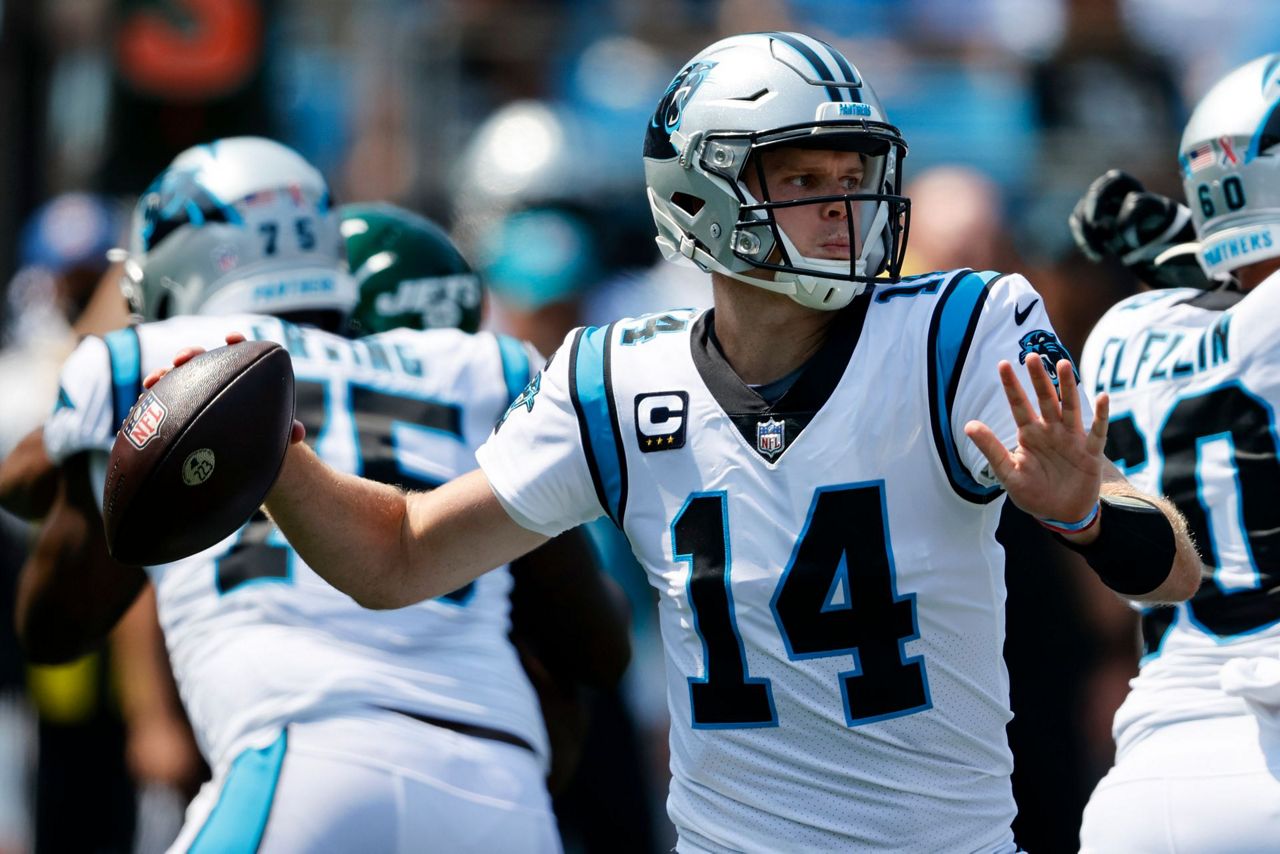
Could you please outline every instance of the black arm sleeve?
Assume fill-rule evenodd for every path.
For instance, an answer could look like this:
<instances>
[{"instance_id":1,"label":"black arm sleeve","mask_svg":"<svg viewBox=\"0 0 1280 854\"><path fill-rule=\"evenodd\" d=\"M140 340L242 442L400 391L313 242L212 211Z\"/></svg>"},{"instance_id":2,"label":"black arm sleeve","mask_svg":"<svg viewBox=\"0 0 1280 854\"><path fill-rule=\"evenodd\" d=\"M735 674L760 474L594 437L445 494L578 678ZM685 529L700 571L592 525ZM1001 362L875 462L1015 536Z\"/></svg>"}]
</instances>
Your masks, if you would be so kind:
<instances>
[{"instance_id":1,"label":"black arm sleeve","mask_svg":"<svg viewBox=\"0 0 1280 854\"><path fill-rule=\"evenodd\" d=\"M1171 572L1176 554L1176 544L1173 530L1167 516L1151 503L1134 497L1103 496L1100 500L1100 532L1098 538L1086 545L1077 544L1054 532L1054 537L1068 548L1083 556L1090 566L1110 589L1123 595L1137 596L1151 592L1161 585Z\"/></svg>"}]
</instances>

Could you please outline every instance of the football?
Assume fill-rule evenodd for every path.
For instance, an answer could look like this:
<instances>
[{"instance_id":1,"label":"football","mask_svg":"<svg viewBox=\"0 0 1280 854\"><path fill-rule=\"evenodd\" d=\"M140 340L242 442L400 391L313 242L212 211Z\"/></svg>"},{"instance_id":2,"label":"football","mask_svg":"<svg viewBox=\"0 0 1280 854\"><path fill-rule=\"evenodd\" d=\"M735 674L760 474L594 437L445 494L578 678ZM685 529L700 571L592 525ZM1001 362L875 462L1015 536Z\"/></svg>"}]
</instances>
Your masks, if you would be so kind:
<instances>
[{"instance_id":1,"label":"football","mask_svg":"<svg viewBox=\"0 0 1280 854\"><path fill-rule=\"evenodd\" d=\"M275 342L253 341L212 349L175 368L139 397L119 428L110 456L103 493L103 517L108 548L113 558L130 565L157 565L195 554L229 536L255 512L275 480L287 450L294 411L294 379L289 354Z\"/></svg>"}]
</instances>

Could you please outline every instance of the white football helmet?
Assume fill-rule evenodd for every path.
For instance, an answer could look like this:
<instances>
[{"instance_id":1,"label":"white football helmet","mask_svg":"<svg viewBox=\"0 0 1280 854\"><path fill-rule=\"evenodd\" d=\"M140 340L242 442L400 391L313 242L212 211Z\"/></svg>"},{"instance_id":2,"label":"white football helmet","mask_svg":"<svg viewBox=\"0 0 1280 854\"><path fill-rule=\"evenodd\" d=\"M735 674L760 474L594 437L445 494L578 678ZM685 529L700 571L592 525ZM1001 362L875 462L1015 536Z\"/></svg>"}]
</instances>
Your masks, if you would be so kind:
<instances>
[{"instance_id":1,"label":"white football helmet","mask_svg":"<svg viewBox=\"0 0 1280 854\"><path fill-rule=\"evenodd\" d=\"M346 257L337 214L331 206L327 184L319 172L292 149L269 139L237 136L195 146L179 154L143 194L134 210L128 253L116 253L125 263L124 289L134 313L147 322L177 315L247 312L280 315L326 311L344 317L357 302L358 289L346 270Z\"/></svg>"},{"instance_id":2,"label":"white football helmet","mask_svg":"<svg viewBox=\"0 0 1280 854\"><path fill-rule=\"evenodd\" d=\"M1195 108L1183 134L1179 154L1184 188L1199 240L1199 258L1209 276L1220 279L1236 269L1280 255L1280 54L1269 54L1235 69L1213 86Z\"/></svg>"},{"instance_id":3,"label":"white football helmet","mask_svg":"<svg viewBox=\"0 0 1280 854\"><path fill-rule=\"evenodd\" d=\"M829 310L842 308L874 282L897 280L905 253L910 203L901 193L901 161L908 147L899 130L888 123L878 99L861 74L842 54L821 41L800 34L776 32L739 35L716 42L689 61L670 84L651 119L645 141L644 158L650 206L658 229L657 242L668 259L688 258L706 271L714 271L771 291L783 293L805 306ZM863 155L865 174L860 192L804 200L801 204L844 203L849 225L849 260L805 258L775 221L775 209L796 204L771 202L756 152L772 145L855 151ZM756 170L764 198L755 199L744 180L748 168Z\"/></svg>"}]
</instances>

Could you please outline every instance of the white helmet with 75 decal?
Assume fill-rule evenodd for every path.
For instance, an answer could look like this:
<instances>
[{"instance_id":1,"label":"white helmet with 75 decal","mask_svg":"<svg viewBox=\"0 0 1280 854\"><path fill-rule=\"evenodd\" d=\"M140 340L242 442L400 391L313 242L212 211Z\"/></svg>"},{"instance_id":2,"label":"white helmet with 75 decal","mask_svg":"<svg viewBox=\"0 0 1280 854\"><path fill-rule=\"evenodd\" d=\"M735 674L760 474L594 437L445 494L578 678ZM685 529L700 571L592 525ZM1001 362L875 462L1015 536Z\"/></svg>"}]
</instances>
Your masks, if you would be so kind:
<instances>
[{"instance_id":1,"label":"white helmet with 75 decal","mask_svg":"<svg viewBox=\"0 0 1280 854\"><path fill-rule=\"evenodd\" d=\"M231 137L192 147L179 154L142 195L134 211L129 250L115 255L125 262L123 287L135 314L144 322L191 314L213 315L248 312L286 316L305 314L345 317L357 301L357 286L347 271L345 250L337 215L330 203L328 186L318 170L288 146L260 137Z\"/></svg>"},{"instance_id":2,"label":"white helmet with 75 decal","mask_svg":"<svg viewBox=\"0 0 1280 854\"><path fill-rule=\"evenodd\" d=\"M649 201L658 231L657 242L668 259L688 258L707 272L716 272L768 290L786 294L802 305L827 310L842 308L874 282L897 280L905 253L910 203L901 193L901 162L908 148L899 130L888 123L875 93L845 56L821 41L800 34L776 32L734 36L712 44L688 62L667 88L647 129L644 158ZM856 192L780 202L771 201L757 151L784 146L859 152L865 175ZM777 223L774 211L799 204L843 204L849 232L849 259L806 258ZM763 198L755 198L744 178L756 169Z\"/></svg>"}]
</instances>

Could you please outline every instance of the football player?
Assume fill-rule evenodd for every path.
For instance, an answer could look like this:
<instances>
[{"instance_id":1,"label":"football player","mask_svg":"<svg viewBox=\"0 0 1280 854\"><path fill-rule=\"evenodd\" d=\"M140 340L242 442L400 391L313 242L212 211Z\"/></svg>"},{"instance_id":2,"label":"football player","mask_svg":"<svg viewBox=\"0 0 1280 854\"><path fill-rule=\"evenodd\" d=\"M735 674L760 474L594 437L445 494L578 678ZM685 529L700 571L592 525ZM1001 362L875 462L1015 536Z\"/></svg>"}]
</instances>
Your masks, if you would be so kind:
<instances>
[{"instance_id":1,"label":"football player","mask_svg":"<svg viewBox=\"0 0 1280 854\"><path fill-rule=\"evenodd\" d=\"M1121 301L1100 319L1085 345L1081 366L1086 392L1110 394L1114 402L1106 453L1139 487L1167 495L1184 513L1206 570L1197 595L1173 609L1142 610L1143 657L1129 694L1114 718L1116 764L1096 788L1084 815L1081 839L1083 851L1273 851L1280 836L1280 744L1276 738L1280 698L1280 500L1271 493L1280 483L1280 441L1275 420L1280 401L1280 354L1274 329L1280 301L1280 54L1270 54L1229 72L1196 106L1180 141L1179 158L1192 233L1171 242L1192 248L1199 262L1194 274L1147 280L1159 287ZM1113 235L1114 224L1078 207L1080 221L1103 243L1154 244L1158 258L1187 253L1163 247L1169 228ZM1156 200L1149 209L1182 207L1168 200Z\"/></svg>"},{"instance_id":2,"label":"football player","mask_svg":"<svg viewBox=\"0 0 1280 854\"><path fill-rule=\"evenodd\" d=\"M229 325L286 346L294 363L299 417L308 424L317 452L340 469L419 490L474 468L474 449L529 378L531 351L514 340L460 331L394 332L354 341L321 330L339 328L359 299L323 177L294 151L266 139L224 139L183 152L142 197L136 211L126 268L128 296L143 324L82 342L63 369L58 407L42 431L48 457L61 468L60 491L22 585L19 621L32 658L60 659L103 637L150 576L179 688L213 778L192 803L174 850L418 850L427 843L445 850L560 850L546 788L547 738L534 693L507 638L510 576L503 568L422 603L384 614L369 613L319 579L296 555L269 521L259 515L215 547L181 561L141 571L106 559L97 504L114 430L141 388L141 378L180 342L215 345ZM581 564L581 554L563 539L542 555L550 569ZM590 650L617 675L624 665L608 646ZM0 494L14 495L13 481L0 475Z\"/></svg>"},{"instance_id":3,"label":"football player","mask_svg":"<svg viewBox=\"0 0 1280 854\"><path fill-rule=\"evenodd\" d=\"M830 45L797 33L731 36L698 53L674 78L649 123L644 152L648 194L664 253L693 261L711 275L715 305L709 312L671 311L574 332L514 403L477 454L482 468L426 495L401 493L329 468L303 444L292 445L266 506L311 567L369 607L393 608L444 592L580 523L605 514L623 530L658 592L668 671L672 780L667 809L680 834L679 851L880 850L1012 851L1008 695L1003 660L1003 560L994 532L1005 494L1081 550L1116 590L1156 602L1187 598L1198 581L1198 563L1173 510L1155 498L1141 498L1105 458L1106 396L1091 426L1072 368L1032 287L1022 276L959 269L899 280L909 202L899 192L905 143L859 70ZM1018 373L1030 374L1036 404L1025 395Z\"/></svg>"},{"instance_id":4,"label":"football player","mask_svg":"<svg viewBox=\"0 0 1280 854\"><path fill-rule=\"evenodd\" d=\"M573 777L583 746L589 714L583 692L613 689L629 656L628 617L623 591L599 572L594 562L563 553L565 559L552 566L545 559L512 561L512 639L538 695L550 741L551 765L547 786L557 796ZM346 323L349 336L400 331L374 340L410 347L422 336L407 330L458 330L474 334L480 327L485 290L478 276L447 234L433 222L408 210L384 202L343 205L339 210L349 266L359 288L359 298ZM511 339L499 337L504 346L511 346Z\"/></svg>"}]
</instances>

